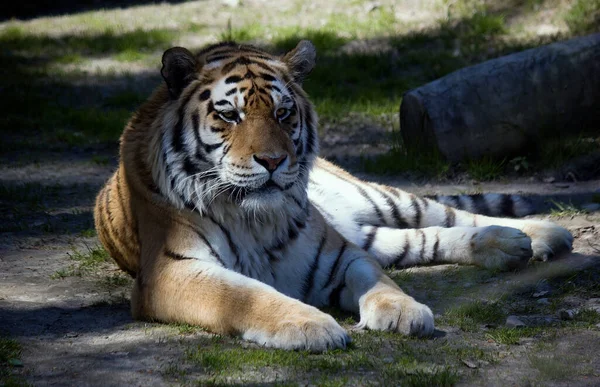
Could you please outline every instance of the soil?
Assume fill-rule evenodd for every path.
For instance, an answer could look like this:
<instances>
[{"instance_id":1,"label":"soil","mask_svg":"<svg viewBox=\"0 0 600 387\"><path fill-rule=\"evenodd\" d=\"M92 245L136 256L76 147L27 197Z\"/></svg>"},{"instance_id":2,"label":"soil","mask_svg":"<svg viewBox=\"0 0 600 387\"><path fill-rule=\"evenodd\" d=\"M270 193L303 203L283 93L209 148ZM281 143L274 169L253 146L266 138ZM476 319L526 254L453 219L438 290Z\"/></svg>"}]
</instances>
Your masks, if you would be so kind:
<instances>
[{"instance_id":1,"label":"soil","mask_svg":"<svg viewBox=\"0 0 600 387\"><path fill-rule=\"evenodd\" d=\"M108 149L85 148L60 151L39 150L21 157L18 162L5 162L0 168L0 184L5 187L25 187L18 190L3 192L0 201L0 334L17 340L22 346L22 367L12 367L9 371L21 380L37 386L53 385L102 386L123 385L158 386L193 382L197 369L177 379L167 371L174 365L184 367L186 350L211 334L200 331L183 334L180 328L163 324L133 321L129 311L129 291L131 284L111 262L103 263L88 271L80 271L75 256L99 245L93 230L92 208L96 193L116 167L116 145ZM546 175L508 178L495 182L474 182L463 176L449 181L414 181L391 176L358 175L420 194L454 194L466 192L488 192L521 193L531 196L542 213L535 218L547 218L551 200L577 205L590 205L591 211L574 213L552 220L568 228L575 237L573 252L556 261L535 265L519 273L488 273L482 285L477 279L461 282L446 274L462 269L452 265L408 269L409 276L435 278L435 291L408 282L405 289L420 301L430 305L438 318L451 306L475 295L482 297L539 288L549 293L568 285L572 278L600 271L600 211L592 205L600 193L600 181L597 175L587 176L585 181L562 181L560 170L553 179L545 179ZM492 362L472 362L465 359L465 370L476 369L460 378L460 384L501 385L600 385L600 327L587 327L583 329L566 328L553 340L551 351L539 353L536 340L523 340L517 345L502 345L486 339L468 337L483 349L493 347L500 355ZM387 129L357 123L351 118L341 123L324 123L322 134L322 154L349 168L356 168L361 157L388 151L389 135ZM560 298L557 311L590 308L600 305L587 286ZM440 325L437 334L450 343L460 343L469 335L457 327ZM418 2L407 1L396 12L418 19L424 26L432 15L409 11ZM532 326L539 320L557 320L557 313L534 316L524 313L518 317ZM563 375L552 375L532 361L534 355L551 369L556 363L566 367ZM248 375L255 384L273 382L268 375ZM463 289L459 295L444 294L446 287ZM105 165L92 161L99 155L110 161ZM528 292L523 302L537 302ZM294 383L312 383L312 381L289 379ZM264 6L264 1L243 2ZM234 1L227 7L237 7L239 2ZM391 275L406 275L404 270ZM372 2L375 8L382 2ZM3 160L12 159L4 154Z\"/></svg>"}]
</instances>

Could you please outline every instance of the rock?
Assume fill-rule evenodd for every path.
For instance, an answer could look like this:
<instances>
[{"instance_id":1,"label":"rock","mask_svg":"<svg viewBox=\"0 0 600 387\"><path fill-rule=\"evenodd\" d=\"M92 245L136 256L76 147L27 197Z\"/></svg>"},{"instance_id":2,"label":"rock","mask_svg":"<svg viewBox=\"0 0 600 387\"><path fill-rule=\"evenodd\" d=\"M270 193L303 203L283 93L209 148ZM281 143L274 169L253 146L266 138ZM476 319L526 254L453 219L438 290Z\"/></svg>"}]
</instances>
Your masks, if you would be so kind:
<instances>
[{"instance_id":1,"label":"rock","mask_svg":"<svg viewBox=\"0 0 600 387\"><path fill-rule=\"evenodd\" d=\"M559 311L559 318L562 320L572 320L575 316L577 313L577 311L572 309L565 309L567 310L563 310Z\"/></svg>"},{"instance_id":2,"label":"rock","mask_svg":"<svg viewBox=\"0 0 600 387\"><path fill-rule=\"evenodd\" d=\"M461 362L467 366L469 368L474 369L478 368L478 365L474 362L470 360L465 359L461 359Z\"/></svg>"},{"instance_id":3,"label":"rock","mask_svg":"<svg viewBox=\"0 0 600 387\"><path fill-rule=\"evenodd\" d=\"M556 183L555 182L554 187L558 188L562 188L565 189L570 187L570 184L566 183Z\"/></svg>"},{"instance_id":4,"label":"rock","mask_svg":"<svg viewBox=\"0 0 600 387\"><path fill-rule=\"evenodd\" d=\"M545 179L544 177L543 182L548 183L552 183L556 181L556 178L551 176L546 178Z\"/></svg>"},{"instance_id":5,"label":"rock","mask_svg":"<svg viewBox=\"0 0 600 387\"><path fill-rule=\"evenodd\" d=\"M508 316L506 322L505 321L505 326L511 328L521 328L526 326L527 325L518 318L519 317L512 315L514 316Z\"/></svg>"},{"instance_id":6,"label":"rock","mask_svg":"<svg viewBox=\"0 0 600 387\"><path fill-rule=\"evenodd\" d=\"M544 290L540 291L533 293L532 297L535 298L537 298L545 296L549 294L550 292L547 290Z\"/></svg>"},{"instance_id":7,"label":"rock","mask_svg":"<svg viewBox=\"0 0 600 387\"><path fill-rule=\"evenodd\" d=\"M549 299L547 298L541 298L536 301L536 302L541 305L549 305L550 303Z\"/></svg>"}]
</instances>

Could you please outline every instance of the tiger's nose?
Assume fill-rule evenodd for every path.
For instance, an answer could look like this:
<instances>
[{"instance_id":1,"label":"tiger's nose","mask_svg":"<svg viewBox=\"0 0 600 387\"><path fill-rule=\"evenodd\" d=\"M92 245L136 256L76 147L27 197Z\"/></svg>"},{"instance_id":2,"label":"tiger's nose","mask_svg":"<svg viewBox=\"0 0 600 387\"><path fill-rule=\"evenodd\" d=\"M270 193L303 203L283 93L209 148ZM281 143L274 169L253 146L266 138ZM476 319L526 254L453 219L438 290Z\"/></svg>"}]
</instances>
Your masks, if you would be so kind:
<instances>
[{"instance_id":1,"label":"tiger's nose","mask_svg":"<svg viewBox=\"0 0 600 387\"><path fill-rule=\"evenodd\" d=\"M253 154L254 159L257 163L261 165L270 172L274 172L285 160L287 157L287 155L284 155L273 157L269 155L259 154L261 155Z\"/></svg>"}]
</instances>

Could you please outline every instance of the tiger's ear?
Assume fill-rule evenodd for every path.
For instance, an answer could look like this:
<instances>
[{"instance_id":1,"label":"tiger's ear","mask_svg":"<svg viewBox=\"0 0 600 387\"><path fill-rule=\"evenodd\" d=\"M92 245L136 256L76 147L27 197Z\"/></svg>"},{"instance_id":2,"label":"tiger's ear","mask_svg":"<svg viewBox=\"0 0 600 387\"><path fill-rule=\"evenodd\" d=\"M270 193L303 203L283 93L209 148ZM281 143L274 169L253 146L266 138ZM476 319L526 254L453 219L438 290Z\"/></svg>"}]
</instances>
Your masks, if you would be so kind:
<instances>
[{"instance_id":1,"label":"tiger's ear","mask_svg":"<svg viewBox=\"0 0 600 387\"><path fill-rule=\"evenodd\" d=\"M161 74L165 81L168 87L169 93L172 99L177 99L183 90L193 79L197 68L197 61L193 54L187 49L180 47L174 47L166 50L162 57L162 63Z\"/></svg>"},{"instance_id":2,"label":"tiger's ear","mask_svg":"<svg viewBox=\"0 0 600 387\"><path fill-rule=\"evenodd\" d=\"M293 77L296 82L301 84L306 77L314 69L316 62L316 48L309 40L301 40L294 49L288 52L283 56L282 61L286 63L291 72Z\"/></svg>"}]
</instances>

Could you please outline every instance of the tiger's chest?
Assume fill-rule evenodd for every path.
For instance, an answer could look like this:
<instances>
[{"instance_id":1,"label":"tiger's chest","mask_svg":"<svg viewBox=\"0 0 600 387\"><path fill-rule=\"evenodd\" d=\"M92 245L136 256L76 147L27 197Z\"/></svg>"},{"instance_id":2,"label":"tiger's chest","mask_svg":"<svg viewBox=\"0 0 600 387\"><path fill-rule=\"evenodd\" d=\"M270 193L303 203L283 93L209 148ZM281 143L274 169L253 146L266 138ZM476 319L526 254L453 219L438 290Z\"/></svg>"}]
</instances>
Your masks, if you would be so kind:
<instances>
[{"instance_id":1,"label":"tiger's chest","mask_svg":"<svg viewBox=\"0 0 600 387\"><path fill-rule=\"evenodd\" d=\"M275 225L261 224L249 225L242 221L235 223L224 224L214 219L202 223L202 231L209 246L210 255L227 269L237 272L249 278L255 279L274 287L279 291L293 298L300 298L303 291L302 287L305 277L310 271L312 253L319 245L315 240L315 232L310 218L303 222L295 221L291 219L284 224ZM200 250L205 246L198 246Z\"/></svg>"}]
</instances>

